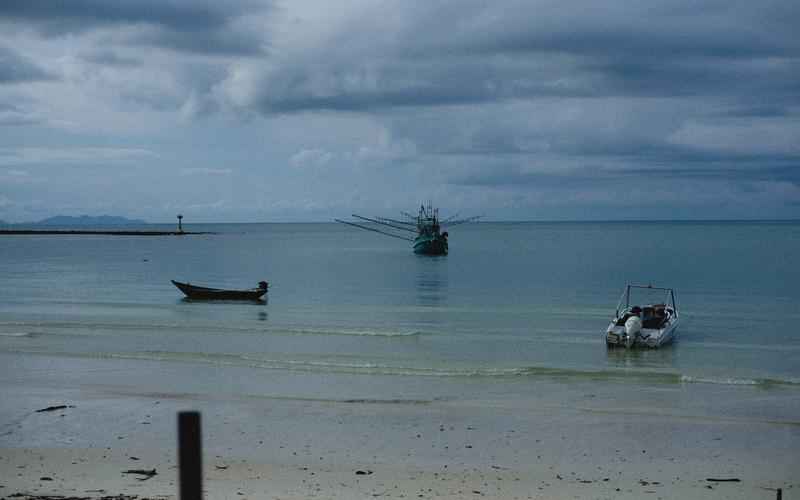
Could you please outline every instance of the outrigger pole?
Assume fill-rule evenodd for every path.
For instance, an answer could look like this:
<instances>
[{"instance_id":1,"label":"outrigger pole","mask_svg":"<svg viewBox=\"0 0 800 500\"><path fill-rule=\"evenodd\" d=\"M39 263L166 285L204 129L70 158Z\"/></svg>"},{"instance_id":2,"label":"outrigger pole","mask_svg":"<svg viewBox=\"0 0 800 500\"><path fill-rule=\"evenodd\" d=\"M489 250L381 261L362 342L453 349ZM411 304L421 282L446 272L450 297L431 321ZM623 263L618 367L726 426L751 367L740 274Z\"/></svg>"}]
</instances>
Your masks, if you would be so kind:
<instances>
[{"instance_id":1,"label":"outrigger pole","mask_svg":"<svg viewBox=\"0 0 800 500\"><path fill-rule=\"evenodd\" d=\"M388 222L387 223L388 219L370 218L360 216L356 214L352 214L352 216L358 219L390 227L397 229L417 233L414 229L407 227L393 225L393 224Z\"/></svg>"},{"instance_id":2,"label":"outrigger pole","mask_svg":"<svg viewBox=\"0 0 800 500\"><path fill-rule=\"evenodd\" d=\"M399 224L412 227L416 225L414 222L397 220L396 219L380 217L375 217L375 220L380 222L383 223L388 222L396 224ZM412 229L407 229L412 231L414 230Z\"/></svg>"},{"instance_id":3,"label":"outrigger pole","mask_svg":"<svg viewBox=\"0 0 800 500\"><path fill-rule=\"evenodd\" d=\"M442 225L453 226L465 223L473 222L483 217L482 215L480 216L474 216L458 220L453 221L448 219L448 221L444 222L442 222Z\"/></svg>"},{"instance_id":4,"label":"outrigger pole","mask_svg":"<svg viewBox=\"0 0 800 500\"><path fill-rule=\"evenodd\" d=\"M400 239L413 242L414 240L411 238L394 234L389 232L383 231L377 229L354 223L338 219L333 219L337 222L353 226L362 229L375 232Z\"/></svg>"}]
</instances>

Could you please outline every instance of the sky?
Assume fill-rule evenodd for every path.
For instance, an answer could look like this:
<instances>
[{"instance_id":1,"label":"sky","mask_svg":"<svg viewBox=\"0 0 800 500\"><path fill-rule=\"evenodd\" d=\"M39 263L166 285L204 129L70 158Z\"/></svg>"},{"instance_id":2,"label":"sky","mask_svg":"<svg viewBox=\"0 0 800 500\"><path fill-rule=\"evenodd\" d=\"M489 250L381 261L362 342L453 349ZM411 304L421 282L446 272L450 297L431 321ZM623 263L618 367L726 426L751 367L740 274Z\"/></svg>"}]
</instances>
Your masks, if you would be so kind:
<instances>
[{"instance_id":1,"label":"sky","mask_svg":"<svg viewBox=\"0 0 800 500\"><path fill-rule=\"evenodd\" d=\"M327 221L355 213L391 216L430 200L446 215L483 215L489 220L746 219L800 218L800 4L796 0L508 1L256 0L1 0L0 5L0 219L12 222L32 221L55 215L108 214L170 223L181 212L187 222Z\"/></svg>"}]
</instances>

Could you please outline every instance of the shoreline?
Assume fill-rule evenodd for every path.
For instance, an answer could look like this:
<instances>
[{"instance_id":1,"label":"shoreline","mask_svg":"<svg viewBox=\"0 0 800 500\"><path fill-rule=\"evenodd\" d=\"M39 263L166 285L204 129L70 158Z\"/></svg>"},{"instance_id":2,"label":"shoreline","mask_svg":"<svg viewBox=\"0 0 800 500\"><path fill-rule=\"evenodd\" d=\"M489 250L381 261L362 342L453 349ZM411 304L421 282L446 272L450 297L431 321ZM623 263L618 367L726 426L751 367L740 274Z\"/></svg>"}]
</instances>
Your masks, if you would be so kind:
<instances>
[{"instance_id":1,"label":"shoreline","mask_svg":"<svg viewBox=\"0 0 800 500\"><path fill-rule=\"evenodd\" d=\"M168 231L160 231L110 230L106 231L100 230L0 230L0 236L5 235L104 235L127 236L167 236L200 235L217 234L212 232Z\"/></svg>"}]
</instances>

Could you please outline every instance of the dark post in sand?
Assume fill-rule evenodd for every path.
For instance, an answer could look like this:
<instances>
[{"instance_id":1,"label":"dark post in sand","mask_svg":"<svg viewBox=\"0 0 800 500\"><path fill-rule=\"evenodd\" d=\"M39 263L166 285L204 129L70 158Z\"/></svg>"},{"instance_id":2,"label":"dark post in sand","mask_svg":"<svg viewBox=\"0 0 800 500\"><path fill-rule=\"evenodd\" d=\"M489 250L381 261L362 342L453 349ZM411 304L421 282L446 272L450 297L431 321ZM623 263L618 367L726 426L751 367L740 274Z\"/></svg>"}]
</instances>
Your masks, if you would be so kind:
<instances>
[{"instance_id":1,"label":"dark post in sand","mask_svg":"<svg viewBox=\"0 0 800 500\"><path fill-rule=\"evenodd\" d=\"M179 477L179 500L202 500L202 460L201 427L200 413L196 411L185 411L178 414L178 441L179 450L178 455Z\"/></svg>"},{"instance_id":2,"label":"dark post in sand","mask_svg":"<svg viewBox=\"0 0 800 500\"><path fill-rule=\"evenodd\" d=\"M178 220L178 233L183 233L182 224L182 220L183 216L182 214L178 214L177 216Z\"/></svg>"}]
</instances>

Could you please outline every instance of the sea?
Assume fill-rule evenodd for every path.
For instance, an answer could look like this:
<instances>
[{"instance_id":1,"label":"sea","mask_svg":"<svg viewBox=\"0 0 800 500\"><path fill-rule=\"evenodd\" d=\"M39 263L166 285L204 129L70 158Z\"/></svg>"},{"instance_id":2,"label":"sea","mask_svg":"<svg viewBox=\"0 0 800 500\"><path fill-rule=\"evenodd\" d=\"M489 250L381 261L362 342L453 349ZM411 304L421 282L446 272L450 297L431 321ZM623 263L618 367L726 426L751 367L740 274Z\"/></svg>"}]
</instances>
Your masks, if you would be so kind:
<instances>
[{"instance_id":1,"label":"sea","mask_svg":"<svg viewBox=\"0 0 800 500\"><path fill-rule=\"evenodd\" d=\"M571 386L663 388L715 387L756 403L761 394L800 392L800 222L785 221L629 222L484 222L451 227L449 256L415 256L409 243L335 223L187 224L185 229L213 233L178 236L39 235L0 236L0 379L33 380L44 372L57 375L66 388L149 387L152 391L257 396L292 399L360 401L508 400L538 397L538 392ZM680 317L677 339L670 345L651 350L606 349L603 335L627 283L673 288ZM248 288L265 279L271 285L264 303L189 301L170 283L171 279L214 287ZM135 229L174 230L172 225L147 225Z\"/></svg>"}]
</instances>

